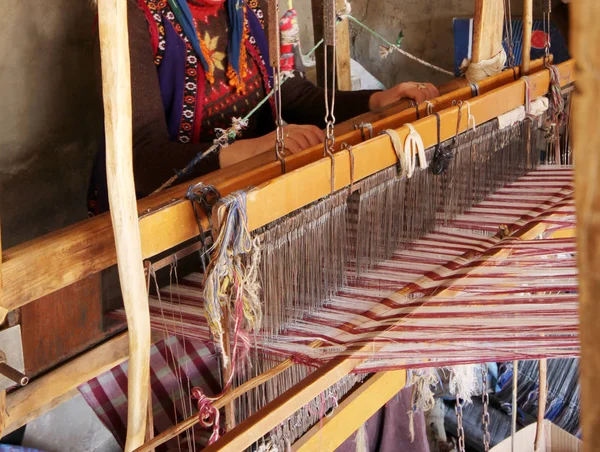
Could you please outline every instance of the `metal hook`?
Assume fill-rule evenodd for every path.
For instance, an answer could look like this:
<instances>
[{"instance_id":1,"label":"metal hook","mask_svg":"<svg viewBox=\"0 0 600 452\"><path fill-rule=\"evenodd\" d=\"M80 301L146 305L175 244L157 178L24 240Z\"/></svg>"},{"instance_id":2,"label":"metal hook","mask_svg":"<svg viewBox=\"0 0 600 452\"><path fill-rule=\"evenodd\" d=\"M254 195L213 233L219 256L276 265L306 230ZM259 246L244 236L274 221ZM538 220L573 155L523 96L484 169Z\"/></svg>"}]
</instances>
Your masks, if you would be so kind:
<instances>
[{"instance_id":1,"label":"metal hook","mask_svg":"<svg viewBox=\"0 0 600 452\"><path fill-rule=\"evenodd\" d=\"M355 124L353 127L354 130L360 130L361 136L362 141L366 141L364 129L367 128L369 132L369 139L373 139L373 127L371 123L362 122L358 124Z\"/></svg>"},{"instance_id":2,"label":"metal hook","mask_svg":"<svg viewBox=\"0 0 600 452\"><path fill-rule=\"evenodd\" d=\"M281 166L281 172L282 174L286 174L286 164L285 159L283 155L283 152L278 151L276 147L276 157L279 162L280 162Z\"/></svg>"},{"instance_id":3,"label":"metal hook","mask_svg":"<svg viewBox=\"0 0 600 452\"><path fill-rule=\"evenodd\" d=\"M420 118L419 105L416 101L412 100L410 102L411 107L415 108L416 114L416 119L419 120Z\"/></svg>"},{"instance_id":4,"label":"metal hook","mask_svg":"<svg viewBox=\"0 0 600 452\"><path fill-rule=\"evenodd\" d=\"M354 191L354 187L355 161L353 153L353 149L352 146L345 142L341 144L341 149L344 150L348 151L349 156L350 160L350 176L349 195Z\"/></svg>"},{"instance_id":5,"label":"metal hook","mask_svg":"<svg viewBox=\"0 0 600 452\"><path fill-rule=\"evenodd\" d=\"M475 83L470 83L469 87L471 88L471 96L474 97L479 96L480 94L478 83L474 82Z\"/></svg>"},{"instance_id":6,"label":"metal hook","mask_svg":"<svg viewBox=\"0 0 600 452\"><path fill-rule=\"evenodd\" d=\"M335 190L335 158L333 153L327 145L325 145L324 148L325 154L330 158L331 162L331 192L332 194Z\"/></svg>"}]
</instances>

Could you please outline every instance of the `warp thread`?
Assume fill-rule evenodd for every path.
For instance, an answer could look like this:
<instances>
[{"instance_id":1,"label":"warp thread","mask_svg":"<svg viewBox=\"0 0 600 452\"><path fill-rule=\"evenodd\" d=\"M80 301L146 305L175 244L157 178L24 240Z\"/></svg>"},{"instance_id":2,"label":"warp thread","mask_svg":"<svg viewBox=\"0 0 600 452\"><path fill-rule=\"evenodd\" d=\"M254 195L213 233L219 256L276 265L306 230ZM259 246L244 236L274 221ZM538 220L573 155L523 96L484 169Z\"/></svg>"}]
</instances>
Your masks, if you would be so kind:
<instances>
[{"instance_id":1,"label":"warp thread","mask_svg":"<svg viewBox=\"0 0 600 452\"><path fill-rule=\"evenodd\" d=\"M478 387L478 382L477 373L478 365L458 365L450 368L449 389L450 393L455 394L460 399L468 404L472 402L472 397L476 394Z\"/></svg>"},{"instance_id":2,"label":"warp thread","mask_svg":"<svg viewBox=\"0 0 600 452\"><path fill-rule=\"evenodd\" d=\"M435 368L423 368L425 369L410 370L408 374L407 386L412 386L411 401L411 409L408 413L409 417L409 431L411 443L414 441L414 413L419 410L427 411L432 410L435 404L434 393L432 388L436 387L440 381L439 376Z\"/></svg>"},{"instance_id":3,"label":"warp thread","mask_svg":"<svg viewBox=\"0 0 600 452\"><path fill-rule=\"evenodd\" d=\"M492 76L501 72L506 64L507 58L506 52L502 49L501 51L492 57L492 58L475 63L469 60L465 59L459 68L466 78L471 84L476 83L488 77Z\"/></svg>"},{"instance_id":4,"label":"warp thread","mask_svg":"<svg viewBox=\"0 0 600 452\"><path fill-rule=\"evenodd\" d=\"M259 330L262 319L262 312L259 296L258 270L260 262L259 244L257 240L253 240L248 229L246 214L246 194L242 190L229 195L223 199L217 209L217 223L219 231L211 248L212 256L205 278L204 287L205 313L210 330L219 347L226 366L229 358L224 355L223 333L224 335L223 314L224 309L234 312L234 357L239 338L245 346L249 341L245 333Z\"/></svg>"}]
</instances>

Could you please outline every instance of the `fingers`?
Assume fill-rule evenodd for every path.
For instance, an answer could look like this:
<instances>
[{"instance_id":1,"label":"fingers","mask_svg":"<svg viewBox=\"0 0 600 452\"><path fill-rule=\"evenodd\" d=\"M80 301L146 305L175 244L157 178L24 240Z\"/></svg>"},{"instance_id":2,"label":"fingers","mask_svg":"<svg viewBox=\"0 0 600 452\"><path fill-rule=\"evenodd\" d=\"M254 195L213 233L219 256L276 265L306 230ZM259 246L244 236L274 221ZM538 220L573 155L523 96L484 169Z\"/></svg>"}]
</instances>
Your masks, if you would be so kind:
<instances>
[{"instance_id":1,"label":"fingers","mask_svg":"<svg viewBox=\"0 0 600 452\"><path fill-rule=\"evenodd\" d=\"M323 131L316 126L306 125L289 125L284 128L285 146L289 151L295 154L309 148L323 143L325 139L325 135Z\"/></svg>"},{"instance_id":2,"label":"fingers","mask_svg":"<svg viewBox=\"0 0 600 452\"><path fill-rule=\"evenodd\" d=\"M425 102L425 101L439 96L439 91L433 84L429 83L424 83L409 82L398 85L398 88L401 93L401 97L409 98L413 100L419 104Z\"/></svg>"}]
</instances>

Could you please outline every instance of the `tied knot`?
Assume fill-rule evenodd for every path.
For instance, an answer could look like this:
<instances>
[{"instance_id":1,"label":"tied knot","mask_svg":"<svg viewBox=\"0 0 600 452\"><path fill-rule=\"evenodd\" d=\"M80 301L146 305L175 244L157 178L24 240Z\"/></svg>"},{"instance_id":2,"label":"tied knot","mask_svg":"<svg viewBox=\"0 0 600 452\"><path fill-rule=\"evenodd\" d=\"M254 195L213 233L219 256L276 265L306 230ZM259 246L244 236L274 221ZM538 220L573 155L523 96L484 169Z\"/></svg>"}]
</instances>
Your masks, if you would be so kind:
<instances>
[{"instance_id":1,"label":"tied knot","mask_svg":"<svg viewBox=\"0 0 600 452\"><path fill-rule=\"evenodd\" d=\"M195 386L192 390L192 398L198 400L198 410L199 424L205 428L212 428L212 433L209 441L209 445L215 443L219 438L219 426L220 414L218 409L213 404L213 399L207 397L201 389Z\"/></svg>"}]
</instances>

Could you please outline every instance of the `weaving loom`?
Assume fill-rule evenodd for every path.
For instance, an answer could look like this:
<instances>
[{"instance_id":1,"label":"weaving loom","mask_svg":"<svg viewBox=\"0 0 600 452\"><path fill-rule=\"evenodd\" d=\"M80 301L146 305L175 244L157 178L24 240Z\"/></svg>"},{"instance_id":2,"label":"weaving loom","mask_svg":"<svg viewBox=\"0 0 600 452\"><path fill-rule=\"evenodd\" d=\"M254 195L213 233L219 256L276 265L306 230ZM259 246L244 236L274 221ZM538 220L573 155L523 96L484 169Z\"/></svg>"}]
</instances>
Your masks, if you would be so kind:
<instances>
[{"instance_id":1,"label":"weaving loom","mask_svg":"<svg viewBox=\"0 0 600 452\"><path fill-rule=\"evenodd\" d=\"M246 165L247 173L240 177L234 167L202 180L226 198L213 209L214 239L230 214L242 215L232 240L248 235L247 256L239 256L239 264L247 268L256 264L259 300L253 300L263 314L242 317L240 312L215 309L211 327L204 314L203 281L207 275L191 274L159 289L148 310L142 260L165 253L175 271L178 253L200 249L187 241L211 229L206 212L195 210L177 186L139 203L137 220L133 196L114 197L113 220L125 305L130 336L128 450L151 450L198 422L197 413L150 441L145 437L150 336L149 326L171 335L207 341L215 339L223 367L223 380L233 380L233 389L204 407L213 410L225 406L228 427L238 424L208 450L241 450L254 444L284 448L298 439L367 374L395 369L414 369L445 367L496 360L522 360L579 356L572 169L568 120L560 131L547 130L557 112L553 101L548 112L531 113L530 100L559 91L574 81L573 61L545 70L543 62L527 63L528 79L517 79L518 68L448 93L408 111L405 103L369 117L373 133L387 132L367 141L361 119L336 127L335 152L323 158L322 146L285 159L285 166L262 157ZM116 262L110 223L106 217L88 222L98 233L96 249L86 250L81 226L5 254L2 309L13 309L75 282ZM123 108L108 121L108 149L126 153L128 121L128 96L108 89L107 102ZM118 364L127 351L127 335L120 335L106 347L88 355L96 363L83 382ZM60 249L64 258L23 289L17 276L30 267L34 249ZM121 3L100 2L100 23L108 32L123 33ZM423 154L409 156L400 149L410 136L423 140ZM133 182L117 172L108 177L122 182L120 193L132 193ZM236 360L236 340L249 342L248 360ZM129 63L123 59L106 64L104 77ZM22 415L16 407L7 423L14 427ZM262 316L262 329L245 322ZM558 94L566 104L570 108L569 91ZM146 268L161 267L159 258ZM406 172L411 158L415 174ZM310 437L305 437L305 450L310 450ZM246 192L235 192L248 186L258 187ZM230 243L223 242L223 251L231 251ZM111 155L122 163L128 157ZM35 390L43 391L43 379Z\"/></svg>"}]
</instances>

